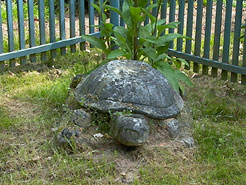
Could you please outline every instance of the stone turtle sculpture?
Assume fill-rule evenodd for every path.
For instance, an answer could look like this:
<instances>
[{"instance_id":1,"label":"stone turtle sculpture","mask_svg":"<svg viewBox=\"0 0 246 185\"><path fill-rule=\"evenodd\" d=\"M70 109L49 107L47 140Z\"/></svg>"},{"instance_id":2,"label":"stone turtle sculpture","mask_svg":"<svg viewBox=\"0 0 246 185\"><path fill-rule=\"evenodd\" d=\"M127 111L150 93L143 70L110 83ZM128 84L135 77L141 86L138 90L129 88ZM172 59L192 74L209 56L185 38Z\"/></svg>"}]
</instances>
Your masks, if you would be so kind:
<instances>
[{"instance_id":1,"label":"stone turtle sculpture","mask_svg":"<svg viewBox=\"0 0 246 185\"><path fill-rule=\"evenodd\" d=\"M132 60L115 60L101 66L88 75L83 77L77 86L74 91L75 99L84 107L106 113L114 113L110 122L111 131L114 138L121 143L128 146L139 146L143 144L147 141L149 134L149 124L150 120L165 120L169 118L175 118L184 107L184 103L180 95L173 90L168 83L167 79L157 70L146 63ZM88 113L85 113L86 120L85 123L88 124Z\"/></svg>"}]
</instances>

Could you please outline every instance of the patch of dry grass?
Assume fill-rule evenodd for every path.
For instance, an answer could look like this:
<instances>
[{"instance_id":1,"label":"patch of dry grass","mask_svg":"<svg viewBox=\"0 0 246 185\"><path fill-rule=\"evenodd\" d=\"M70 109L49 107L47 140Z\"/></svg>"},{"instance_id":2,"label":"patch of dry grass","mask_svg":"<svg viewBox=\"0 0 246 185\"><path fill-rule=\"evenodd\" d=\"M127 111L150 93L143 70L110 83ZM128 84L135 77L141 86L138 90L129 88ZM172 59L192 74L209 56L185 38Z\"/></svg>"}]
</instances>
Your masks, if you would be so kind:
<instances>
[{"instance_id":1,"label":"patch of dry grass","mask_svg":"<svg viewBox=\"0 0 246 185\"><path fill-rule=\"evenodd\" d=\"M59 131L59 127L63 121L62 116L64 109L64 105L68 91L67 87L73 75L85 71L83 64L89 60L96 61L92 56L85 56L82 52L55 60L54 67L38 72L19 72L7 74L0 76L0 164L0 184L122 184L246 184L246 178L246 115L246 90L244 86L197 75L193 80L194 86L187 89L185 100L193 111L194 127L194 135L196 142L196 148L186 148L174 142L161 142L151 146L144 146L133 151L116 144L110 137L105 141L96 143L94 147L83 146L70 150L59 146L55 139ZM91 67L87 65L87 70Z\"/></svg>"}]
</instances>

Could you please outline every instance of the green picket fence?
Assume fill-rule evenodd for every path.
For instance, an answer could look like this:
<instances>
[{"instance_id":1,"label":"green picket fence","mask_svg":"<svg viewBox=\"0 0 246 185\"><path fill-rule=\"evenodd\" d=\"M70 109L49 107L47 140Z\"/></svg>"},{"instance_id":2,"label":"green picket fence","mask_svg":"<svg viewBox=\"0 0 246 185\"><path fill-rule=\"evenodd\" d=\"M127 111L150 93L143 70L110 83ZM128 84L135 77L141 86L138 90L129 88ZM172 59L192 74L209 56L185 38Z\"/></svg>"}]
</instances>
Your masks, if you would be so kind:
<instances>
[{"instance_id":1,"label":"green picket fence","mask_svg":"<svg viewBox=\"0 0 246 185\"><path fill-rule=\"evenodd\" d=\"M199 0L196 1L192 0L180 0L176 2L175 1L170 1L169 16L169 21L173 21L176 20L180 22L178 32L193 38L193 40L187 40L184 45L182 40L177 40L177 45L176 49L170 48L169 53L170 55L183 58L189 61L193 61L193 72L201 72L206 75L211 74L214 78L219 76L224 80L231 79L232 82L240 81L242 84L246 84L246 37L240 40L241 33L246 31L241 29L241 25L244 24L246 19L245 14L245 8L246 2L243 0L205 0L207 1ZM163 16L166 17L167 13L167 6L164 5ZM164 0L164 4L168 0ZM244 17L242 16L244 11Z\"/></svg>"},{"instance_id":2,"label":"green picket fence","mask_svg":"<svg viewBox=\"0 0 246 185\"><path fill-rule=\"evenodd\" d=\"M60 48L60 54L65 55L67 51L67 46L70 46L71 52L76 52L76 44L80 44L80 48L81 50L85 49L84 41L80 36L86 33L86 27L90 27L88 34L98 37L100 36L100 32L95 32L95 28L88 25L94 25L95 18L93 6L85 7L85 0L69 0L67 5L64 0L28 0L24 3L23 0L17 0L15 3L10 0L6 0L5 2L0 1L0 70L3 71L6 65L6 61L9 61L9 66L13 67L17 64L23 65L28 62L26 61L35 62L38 56L42 60L46 60L48 57L48 52L50 52L49 57L53 58L56 57L57 49ZM85 16L85 9L89 9L89 14ZM34 17L34 12L37 12L38 9L38 13ZM79 21L75 21L78 17ZM75 26L77 22L79 26ZM29 60L26 59L28 55ZM69 22L69 25L65 24ZM79 33L76 35L76 31ZM94 2L93 0L89 2ZM68 29L69 35L67 33ZM27 10L27 12L23 11Z\"/></svg>"},{"instance_id":3,"label":"green picket fence","mask_svg":"<svg viewBox=\"0 0 246 185\"><path fill-rule=\"evenodd\" d=\"M169 22L176 21L180 22L179 26L177 30L170 29L169 33L176 32L186 35L194 39L192 40L184 40L180 39L170 44L169 55L182 58L190 62L192 70L206 75L210 74L214 77L219 77L225 80L230 79L234 82L240 81L242 84L246 84L246 36L240 40L241 34L246 31L241 29L241 25L245 23L246 1L242 0L163 0L161 12L161 18L165 19ZM39 58L45 61L48 57L55 58L58 51L65 56L69 46L72 53L79 49L85 50L85 42L80 36L84 34L89 34L100 38L100 31L91 26L97 24L99 20L96 15L94 8L89 4L95 0L28 0L24 3L23 0L17 0L13 2L10 0L0 1L0 70L3 71L6 65L13 67L18 64L23 65L29 62L35 62ZM115 12L110 12L110 19L113 24L118 25L125 25ZM110 0L110 4L115 7L121 7L123 0ZM150 4L158 0L149 0ZM156 14L155 10L151 13Z\"/></svg>"}]
</instances>

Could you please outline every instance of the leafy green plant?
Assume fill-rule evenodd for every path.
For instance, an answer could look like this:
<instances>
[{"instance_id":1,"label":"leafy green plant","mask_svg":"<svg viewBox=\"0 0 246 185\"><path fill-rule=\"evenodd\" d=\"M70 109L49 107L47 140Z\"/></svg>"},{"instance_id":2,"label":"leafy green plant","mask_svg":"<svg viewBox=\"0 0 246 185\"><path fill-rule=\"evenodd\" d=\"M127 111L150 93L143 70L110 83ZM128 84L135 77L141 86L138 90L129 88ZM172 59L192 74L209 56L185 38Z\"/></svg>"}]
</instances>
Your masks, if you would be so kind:
<instances>
[{"instance_id":1,"label":"leafy green plant","mask_svg":"<svg viewBox=\"0 0 246 185\"><path fill-rule=\"evenodd\" d=\"M146 61L161 72L168 80L171 86L178 92L183 90L180 80L190 85L191 83L190 79L178 69L181 67L181 63L188 64L185 60L169 57L167 54L170 42L178 38L188 38L184 36L176 33L166 33L167 29L173 28L177 28L178 24L177 22L166 23L164 19L157 20L159 15L162 3L162 1L158 0L157 3L147 6L147 0L125 0L123 4L122 10L116 8L111 6L107 5L107 1L100 5L93 4L94 8L98 11L101 17L101 22L99 26L101 33L101 39L91 36L81 36L93 45L104 51L107 60L111 60L117 58L125 58L131 60ZM127 26L114 26L113 24L105 22L107 19L104 9L109 9L116 12L124 21ZM156 15L152 14L154 8L158 9ZM149 19L149 24L144 25L145 19Z\"/></svg>"}]
</instances>

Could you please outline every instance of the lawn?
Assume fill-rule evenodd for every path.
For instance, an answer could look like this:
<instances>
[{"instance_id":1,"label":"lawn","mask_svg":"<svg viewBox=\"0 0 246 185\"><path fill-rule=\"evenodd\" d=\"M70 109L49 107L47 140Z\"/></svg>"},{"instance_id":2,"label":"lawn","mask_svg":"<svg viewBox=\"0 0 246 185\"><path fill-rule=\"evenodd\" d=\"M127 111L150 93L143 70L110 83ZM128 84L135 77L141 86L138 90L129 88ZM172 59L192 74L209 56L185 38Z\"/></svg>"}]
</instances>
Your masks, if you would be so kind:
<instances>
[{"instance_id":1,"label":"lawn","mask_svg":"<svg viewBox=\"0 0 246 185\"><path fill-rule=\"evenodd\" d=\"M57 57L54 61L49 61L44 64L29 64L23 67L18 67L0 76L0 184L129 184L240 184L246 184L246 87L241 85L191 73L189 73L193 83L193 87L186 87L184 100L192 112L193 121L192 125L196 146L192 148L188 148L178 145L172 145L173 141L150 147L142 147L132 150L115 144L108 146L103 145L97 148L82 146L78 147L75 145L70 149L60 146L56 140L58 134L64 125L64 118L63 114L71 80L75 74L83 73L95 66L99 58L96 50L90 53L79 52L61 57ZM109 140L114 143L109 136Z\"/></svg>"}]
</instances>

